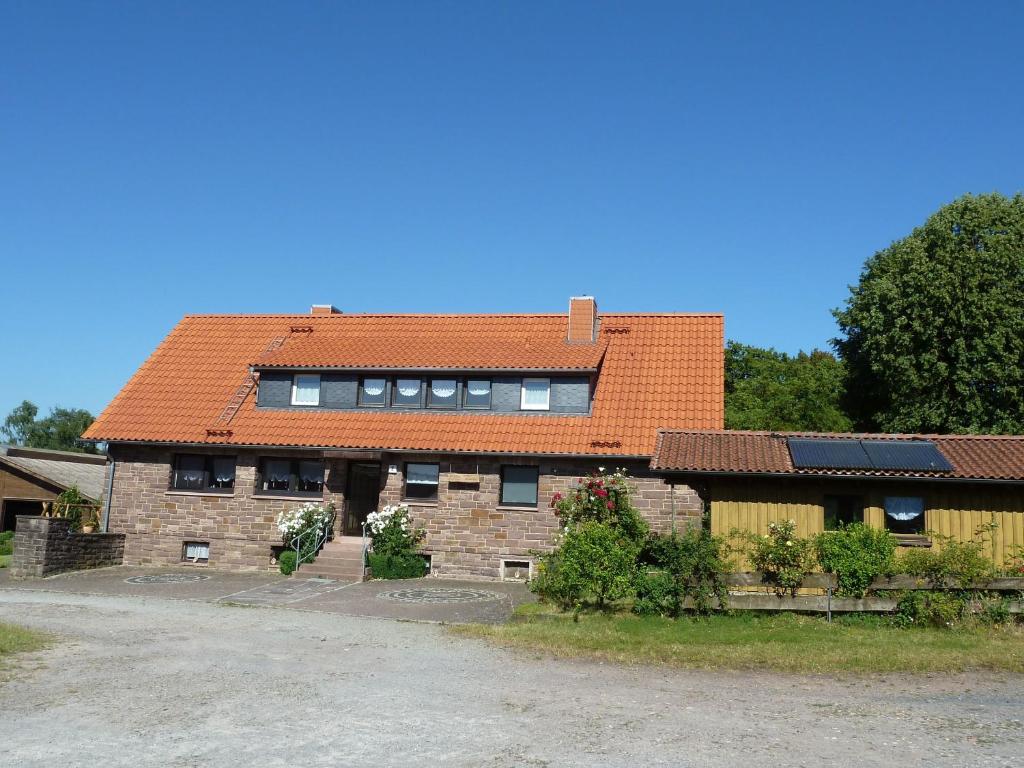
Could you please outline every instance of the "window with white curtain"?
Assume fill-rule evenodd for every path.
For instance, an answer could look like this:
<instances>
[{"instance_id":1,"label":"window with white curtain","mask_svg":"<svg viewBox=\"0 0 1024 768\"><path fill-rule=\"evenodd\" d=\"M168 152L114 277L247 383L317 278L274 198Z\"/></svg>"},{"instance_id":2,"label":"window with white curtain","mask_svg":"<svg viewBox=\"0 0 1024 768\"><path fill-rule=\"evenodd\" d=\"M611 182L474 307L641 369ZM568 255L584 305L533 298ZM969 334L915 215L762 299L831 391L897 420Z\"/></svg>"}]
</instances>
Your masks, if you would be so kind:
<instances>
[{"instance_id":1,"label":"window with white curtain","mask_svg":"<svg viewBox=\"0 0 1024 768\"><path fill-rule=\"evenodd\" d=\"M407 463L405 467L405 487L404 498L411 500L434 500L438 499L439 475L439 463Z\"/></svg>"},{"instance_id":2,"label":"window with white curtain","mask_svg":"<svg viewBox=\"0 0 1024 768\"><path fill-rule=\"evenodd\" d=\"M455 408L457 405L457 381L454 379L431 379L428 394L428 406L438 408Z\"/></svg>"},{"instance_id":3,"label":"window with white curtain","mask_svg":"<svg viewBox=\"0 0 1024 768\"><path fill-rule=\"evenodd\" d=\"M178 454L174 459L171 480L171 488L175 490L184 490L202 492L217 492L234 489L236 457L195 454Z\"/></svg>"},{"instance_id":4,"label":"window with white curtain","mask_svg":"<svg viewBox=\"0 0 1024 768\"><path fill-rule=\"evenodd\" d=\"M550 392L550 380L546 378L524 378L521 390L521 410L549 410Z\"/></svg>"},{"instance_id":5,"label":"window with white curtain","mask_svg":"<svg viewBox=\"0 0 1024 768\"><path fill-rule=\"evenodd\" d=\"M361 382L359 390L359 405L366 407L384 407L386 404L386 379L382 378L364 378Z\"/></svg>"},{"instance_id":6,"label":"window with white curtain","mask_svg":"<svg viewBox=\"0 0 1024 768\"><path fill-rule=\"evenodd\" d=\"M259 464L259 480L258 489L265 493L277 493L301 496L321 496L324 485L324 462L317 459L304 460L271 458L262 458Z\"/></svg>"},{"instance_id":7,"label":"window with white curtain","mask_svg":"<svg viewBox=\"0 0 1024 768\"><path fill-rule=\"evenodd\" d=\"M886 496L884 500L885 520L886 528L896 534L920 534L924 532L925 526L925 506L923 497L899 496Z\"/></svg>"},{"instance_id":8,"label":"window with white curtain","mask_svg":"<svg viewBox=\"0 0 1024 768\"><path fill-rule=\"evenodd\" d=\"M319 405L320 393L320 374L296 374L293 378L291 401L291 405L308 406L315 406Z\"/></svg>"},{"instance_id":9,"label":"window with white curtain","mask_svg":"<svg viewBox=\"0 0 1024 768\"><path fill-rule=\"evenodd\" d=\"M398 407L419 407L421 404L422 381L420 379L406 378L397 378L392 391L392 405Z\"/></svg>"},{"instance_id":10,"label":"window with white curtain","mask_svg":"<svg viewBox=\"0 0 1024 768\"><path fill-rule=\"evenodd\" d=\"M196 542L192 541L183 543L182 560L194 563L206 563L209 559L209 552L210 546L208 542Z\"/></svg>"},{"instance_id":11,"label":"window with white curtain","mask_svg":"<svg viewBox=\"0 0 1024 768\"><path fill-rule=\"evenodd\" d=\"M468 409L488 409L491 405L491 381L483 379L469 379L466 383L464 391L463 406Z\"/></svg>"}]
</instances>

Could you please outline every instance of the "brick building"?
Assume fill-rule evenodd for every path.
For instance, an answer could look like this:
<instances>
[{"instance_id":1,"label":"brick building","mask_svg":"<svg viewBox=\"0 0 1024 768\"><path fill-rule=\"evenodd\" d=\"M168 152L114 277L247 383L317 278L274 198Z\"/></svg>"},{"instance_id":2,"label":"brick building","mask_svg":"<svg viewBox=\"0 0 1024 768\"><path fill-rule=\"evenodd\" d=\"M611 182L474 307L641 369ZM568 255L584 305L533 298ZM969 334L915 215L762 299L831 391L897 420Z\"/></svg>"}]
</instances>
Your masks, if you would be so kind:
<instances>
[{"instance_id":1,"label":"brick building","mask_svg":"<svg viewBox=\"0 0 1024 768\"><path fill-rule=\"evenodd\" d=\"M111 492L105 517L107 530L126 533L126 564L208 563L217 567L270 568L280 537L273 522L277 513L311 499L333 502L338 512L337 537L358 536L367 513L387 503L405 502L427 533L424 549L436 574L500 577L549 546L557 522L549 506L550 495L600 467L625 467L633 477L638 506L656 529L667 529L699 515L701 502L688 486L663 480L649 471L658 428L721 429L723 420L723 320L718 314L600 314L592 297L571 298L568 314L494 315L349 315L319 304L307 315L218 315L185 317L136 373L84 437L109 443Z\"/></svg>"}]
</instances>

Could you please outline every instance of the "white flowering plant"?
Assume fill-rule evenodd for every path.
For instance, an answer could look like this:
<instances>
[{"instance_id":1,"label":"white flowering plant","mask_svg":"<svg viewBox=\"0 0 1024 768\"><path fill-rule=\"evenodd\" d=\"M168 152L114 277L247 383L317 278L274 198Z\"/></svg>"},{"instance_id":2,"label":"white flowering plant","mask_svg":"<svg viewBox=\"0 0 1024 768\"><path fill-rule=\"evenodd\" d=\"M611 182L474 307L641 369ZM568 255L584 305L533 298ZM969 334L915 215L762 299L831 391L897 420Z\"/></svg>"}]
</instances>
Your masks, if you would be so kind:
<instances>
[{"instance_id":1,"label":"white flowering plant","mask_svg":"<svg viewBox=\"0 0 1024 768\"><path fill-rule=\"evenodd\" d=\"M388 505L379 511L371 512L367 517L367 527L372 543L372 551L378 555L405 555L415 552L425 536L425 531L414 526L408 505Z\"/></svg>"},{"instance_id":2,"label":"white flowering plant","mask_svg":"<svg viewBox=\"0 0 1024 768\"><path fill-rule=\"evenodd\" d=\"M316 530L318 534L326 534L334 522L334 504L325 504L317 502L307 502L297 507L283 511L277 515L276 524L285 544L291 546L295 539L308 531ZM319 536L310 536L311 540Z\"/></svg>"}]
</instances>

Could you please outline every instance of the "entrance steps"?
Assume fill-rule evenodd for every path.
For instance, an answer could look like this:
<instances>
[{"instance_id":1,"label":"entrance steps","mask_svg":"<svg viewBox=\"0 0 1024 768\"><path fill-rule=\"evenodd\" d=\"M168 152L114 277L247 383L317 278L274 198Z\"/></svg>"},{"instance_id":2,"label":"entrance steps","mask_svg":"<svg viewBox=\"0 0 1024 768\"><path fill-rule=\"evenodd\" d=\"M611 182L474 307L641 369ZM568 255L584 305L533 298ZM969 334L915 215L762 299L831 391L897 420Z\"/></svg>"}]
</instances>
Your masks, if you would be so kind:
<instances>
[{"instance_id":1,"label":"entrance steps","mask_svg":"<svg viewBox=\"0 0 1024 768\"><path fill-rule=\"evenodd\" d=\"M316 559L309 563L303 563L294 574L302 578L322 578L342 581L359 582L364 580L364 572L362 554L362 538L357 536L337 536L325 544Z\"/></svg>"}]
</instances>

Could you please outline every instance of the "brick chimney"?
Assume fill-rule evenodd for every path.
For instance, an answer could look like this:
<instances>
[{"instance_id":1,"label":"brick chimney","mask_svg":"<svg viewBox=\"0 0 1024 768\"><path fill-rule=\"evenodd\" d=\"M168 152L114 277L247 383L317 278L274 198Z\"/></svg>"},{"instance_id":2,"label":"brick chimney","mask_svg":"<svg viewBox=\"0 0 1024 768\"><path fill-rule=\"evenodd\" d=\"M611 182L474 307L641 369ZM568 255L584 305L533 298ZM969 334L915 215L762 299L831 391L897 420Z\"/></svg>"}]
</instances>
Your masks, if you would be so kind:
<instances>
[{"instance_id":1,"label":"brick chimney","mask_svg":"<svg viewBox=\"0 0 1024 768\"><path fill-rule=\"evenodd\" d=\"M568 334L567 339L569 343L592 343L596 342L597 326L597 310L595 298L591 296L570 297L568 324Z\"/></svg>"},{"instance_id":2,"label":"brick chimney","mask_svg":"<svg viewBox=\"0 0 1024 768\"><path fill-rule=\"evenodd\" d=\"M342 311L330 304L314 304L311 308L310 315L325 315L342 314Z\"/></svg>"}]
</instances>

